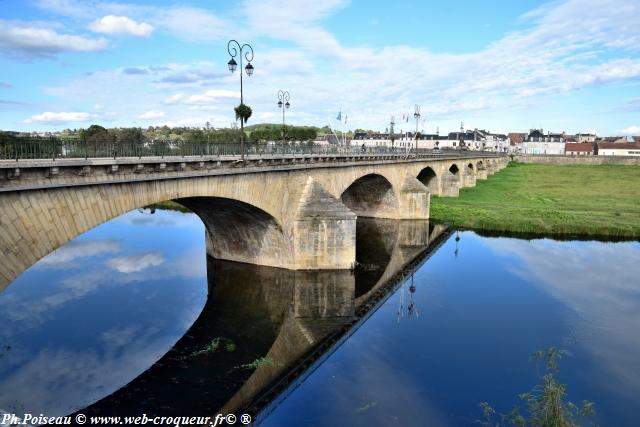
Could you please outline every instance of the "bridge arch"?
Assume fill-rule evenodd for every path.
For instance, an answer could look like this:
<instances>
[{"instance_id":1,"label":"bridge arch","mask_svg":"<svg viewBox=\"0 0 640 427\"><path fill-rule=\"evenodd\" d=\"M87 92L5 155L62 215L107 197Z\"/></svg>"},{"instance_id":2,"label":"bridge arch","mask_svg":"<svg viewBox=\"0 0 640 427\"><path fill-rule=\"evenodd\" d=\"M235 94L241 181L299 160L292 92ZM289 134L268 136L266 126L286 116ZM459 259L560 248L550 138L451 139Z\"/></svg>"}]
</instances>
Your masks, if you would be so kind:
<instances>
[{"instance_id":1,"label":"bridge arch","mask_svg":"<svg viewBox=\"0 0 640 427\"><path fill-rule=\"evenodd\" d=\"M293 261L292 248L283 246L283 217L281 206L275 198L268 196L268 180L250 177L239 186L236 177L218 179L214 185L207 177L190 180L152 181L93 186L84 186L10 193L3 196L3 202L0 208L0 223L5 229L5 219L7 233L0 235L0 246L4 252L0 280L0 291L25 270L59 247L90 229L137 208L168 200L197 200L206 197L226 199L226 202L217 201L217 206L224 206L239 214L239 218L252 221L249 225L242 227L238 225L230 229L239 233L233 239L230 230L224 234L227 243L217 245L219 250L235 248L224 259L248 262L253 262L260 252L264 257L264 264L287 268L291 268ZM210 211L201 208L201 203L190 206L186 207L193 207L206 224L205 218L211 219L214 224L225 224L221 216L211 216ZM239 255L243 243L247 248L250 241L259 248L247 253L248 257L243 260ZM219 235L224 227L213 226L206 229ZM267 252L265 242L273 243L273 250ZM24 226L24 221L28 222L28 227ZM249 240L240 243L245 238Z\"/></svg>"},{"instance_id":2,"label":"bridge arch","mask_svg":"<svg viewBox=\"0 0 640 427\"><path fill-rule=\"evenodd\" d=\"M417 178L421 183L426 186L431 194L440 194L440 184L438 176L432 167L427 167L422 169L418 175Z\"/></svg>"},{"instance_id":3,"label":"bridge arch","mask_svg":"<svg viewBox=\"0 0 640 427\"><path fill-rule=\"evenodd\" d=\"M396 218L399 205L399 201L391 183L387 178L379 174L371 173L360 177L354 181L344 190L340 196L341 201L345 205L357 215L365 217L390 218Z\"/></svg>"},{"instance_id":4,"label":"bridge arch","mask_svg":"<svg viewBox=\"0 0 640 427\"><path fill-rule=\"evenodd\" d=\"M204 223L206 233L207 253L214 258L256 264L280 267L291 264L291 249L284 236L282 228L272 215L253 205L237 200L218 197L189 197L175 200L194 212Z\"/></svg>"}]
</instances>

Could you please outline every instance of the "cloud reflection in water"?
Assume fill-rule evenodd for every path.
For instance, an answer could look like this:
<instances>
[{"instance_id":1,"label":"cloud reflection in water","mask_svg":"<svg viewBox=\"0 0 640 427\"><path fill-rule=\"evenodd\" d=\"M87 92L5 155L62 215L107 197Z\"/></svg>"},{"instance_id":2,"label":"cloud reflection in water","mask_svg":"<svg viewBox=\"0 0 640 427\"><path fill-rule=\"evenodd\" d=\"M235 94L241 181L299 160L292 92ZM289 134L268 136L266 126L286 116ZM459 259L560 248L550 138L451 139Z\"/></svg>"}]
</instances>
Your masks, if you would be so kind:
<instances>
[{"instance_id":1,"label":"cloud reflection in water","mask_svg":"<svg viewBox=\"0 0 640 427\"><path fill-rule=\"evenodd\" d=\"M640 328L640 313L638 306L640 299L640 281L638 277L638 263L640 259L640 242L613 243L591 242L560 242L546 239L530 241L501 238L497 239L483 239L483 243L500 257L510 259L508 270L538 287L571 309L572 314L567 320L574 337L569 337L593 357L596 369L588 374L601 376L595 382L609 386L611 393L629 396L640 396L640 372L638 361L640 353L640 340L637 335Z\"/></svg>"},{"instance_id":2,"label":"cloud reflection in water","mask_svg":"<svg viewBox=\"0 0 640 427\"><path fill-rule=\"evenodd\" d=\"M194 214L157 210L153 215L148 212L133 211L97 227L73 240L46 257L22 275L0 295L0 347L10 346L0 359L0 409L51 415L63 415L78 409L114 391L138 375L168 351L196 319L206 300L206 263L203 225ZM163 228L160 234L157 228L160 224Z\"/></svg>"}]
</instances>

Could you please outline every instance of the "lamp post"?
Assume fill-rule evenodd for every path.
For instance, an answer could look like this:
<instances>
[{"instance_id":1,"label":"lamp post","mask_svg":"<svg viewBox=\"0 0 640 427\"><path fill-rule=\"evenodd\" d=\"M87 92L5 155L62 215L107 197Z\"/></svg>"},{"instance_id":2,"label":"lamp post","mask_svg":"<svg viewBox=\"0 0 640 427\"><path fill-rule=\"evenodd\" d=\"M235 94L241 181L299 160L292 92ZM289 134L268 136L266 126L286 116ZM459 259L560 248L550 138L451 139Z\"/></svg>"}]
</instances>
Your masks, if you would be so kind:
<instances>
[{"instance_id":1,"label":"lamp post","mask_svg":"<svg viewBox=\"0 0 640 427\"><path fill-rule=\"evenodd\" d=\"M415 104L415 108L414 117L416 121L416 127L415 138L416 142L415 145L416 151L416 155L417 157L418 143L418 123L421 116L420 111L420 106L417 104Z\"/></svg>"},{"instance_id":2,"label":"lamp post","mask_svg":"<svg viewBox=\"0 0 640 427\"><path fill-rule=\"evenodd\" d=\"M282 137L283 151L284 153L285 135L285 110L289 109L290 105L289 101L290 99L290 95L288 91L278 90L278 102L277 104L280 109L282 109Z\"/></svg>"},{"instance_id":3,"label":"lamp post","mask_svg":"<svg viewBox=\"0 0 640 427\"><path fill-rule=\"evenodd\" d=\"M253 49L249 44L240 45L237 41L232 39L228 43L228 52L231 57L228 63L229 70L233 73L236 69L238 65L234 57L238 56L240 61L240 104L243 105L243 75L242 71L243 55L248 64L243 68L249 77L253 74L254 68L251 62L254 56ZM240 118L241 129L240 140L241 160L244 161L244 117Z\"/></svg>"}]
</instances>

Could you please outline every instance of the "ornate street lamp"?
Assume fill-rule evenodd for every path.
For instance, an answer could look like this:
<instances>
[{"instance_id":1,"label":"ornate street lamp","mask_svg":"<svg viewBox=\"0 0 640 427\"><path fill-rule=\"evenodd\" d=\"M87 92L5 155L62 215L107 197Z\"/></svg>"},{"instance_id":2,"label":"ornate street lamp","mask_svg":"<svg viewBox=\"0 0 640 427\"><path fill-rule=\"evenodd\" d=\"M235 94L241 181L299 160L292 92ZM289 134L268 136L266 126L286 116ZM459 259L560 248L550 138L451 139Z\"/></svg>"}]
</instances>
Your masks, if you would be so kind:
<instances>
[{"instance_id":1,"label":"ornate street lamp","mask_svg":"<svg viewBox=\"0 0 640 427\"><path fill-rule=\"evenodd\" d=\"M421 116L420 111L420 106L416 103L415 108L414 117L416 121L416 126L415 139L416 141L415 146L416 150L416 154L417 156L418 144L418 123Z\"/></svg>"},{"instance_id":2,"label":"ornate street lamp","mask_svg":"<svg viewBox=\"0 0 640 427\"><path fill-rule=\"evenodd\" d=\"M289 101L290 99L290 95L288 91L278 90L278 107L282 109L282 135L283 149L284 151L285 137L285 110L289 109L290 105Z\"/></svg>"},{"instance_id":3,"label":"ornate street lamp","mask_svg":"<svg viewBox=\"0 0 640 427\"><path fill-rule=\"evenodd\" d=\"M248 76L253 75L254 68L251 62L253 60L254 56L253 48L248 44L240 45L237 41L232 39L228 43L228 52L231 57L228 63L228 67L231 73L235 71L238 65L235 59L238 55L240 62L240 106L244 106L243 101L243 71L242 73L243 55L248 64L243 68ZM240 119L241 129L240 140L241 160L244 160L244 121L250 117L241 116Z\"/></svg>"}]
</instances>

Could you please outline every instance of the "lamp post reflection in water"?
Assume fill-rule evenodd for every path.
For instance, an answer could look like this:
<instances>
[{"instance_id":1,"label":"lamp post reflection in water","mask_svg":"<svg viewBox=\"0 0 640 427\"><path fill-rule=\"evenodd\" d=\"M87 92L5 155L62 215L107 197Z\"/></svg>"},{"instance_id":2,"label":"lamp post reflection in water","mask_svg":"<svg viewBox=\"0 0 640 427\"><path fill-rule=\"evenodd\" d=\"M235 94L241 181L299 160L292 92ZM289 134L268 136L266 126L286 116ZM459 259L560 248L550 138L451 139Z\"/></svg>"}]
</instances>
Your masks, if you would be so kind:
<instances>
[{"instance_id":1,"label":"lamp post reflection in water","mask_svg":"<svg viewBox=\"0 0 640 427\"><path fill-rule=\"evenodd\" d=\"M400 289L399 296L399 305L398 309L396 313L397 318L397 322L399 322L401 317L404 317L405 292L408 292L408 303L406 309L407 318L411 317L415 315L416 318L419 317L419 311L416 306L413 297L417 289L414 279L414 275L412 272L410 283L407 290L405 290L406 281L403 283Z\"/></svg>"}]
</instances>

